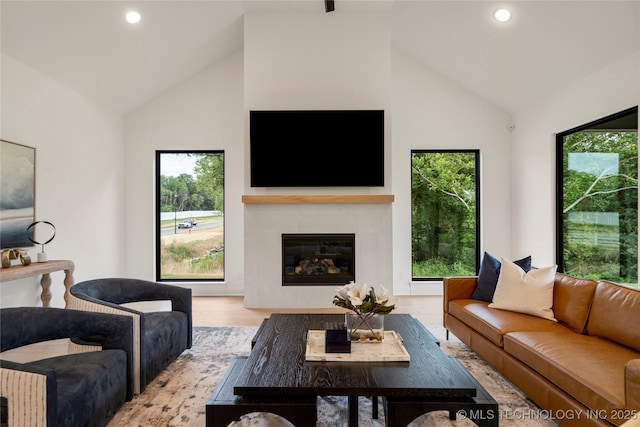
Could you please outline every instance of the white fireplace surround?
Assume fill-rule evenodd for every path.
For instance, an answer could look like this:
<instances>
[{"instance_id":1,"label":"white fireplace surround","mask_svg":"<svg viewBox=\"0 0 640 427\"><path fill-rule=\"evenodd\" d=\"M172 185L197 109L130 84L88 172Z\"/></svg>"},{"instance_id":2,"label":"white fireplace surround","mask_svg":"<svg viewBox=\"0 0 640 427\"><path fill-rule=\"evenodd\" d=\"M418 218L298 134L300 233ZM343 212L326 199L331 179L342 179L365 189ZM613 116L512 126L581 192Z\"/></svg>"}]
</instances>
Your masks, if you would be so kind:
<instances>
[{"instance_id":1,"label":"white fireplace surround","mask_svg":"<svg viewBox=\"0 0 640 427\"><path fill-rule=\"evenodd\" d=\"M331 307L336 286L282 286L282 253L281 249L282 233L355 233L355 263L356 281L376 285L382 285L391 291L393 278L392 223L392 203L282 203L250 204L244 206L245 243L245 306L252 308L314 308Z\"/></svg>"}]
</instances>

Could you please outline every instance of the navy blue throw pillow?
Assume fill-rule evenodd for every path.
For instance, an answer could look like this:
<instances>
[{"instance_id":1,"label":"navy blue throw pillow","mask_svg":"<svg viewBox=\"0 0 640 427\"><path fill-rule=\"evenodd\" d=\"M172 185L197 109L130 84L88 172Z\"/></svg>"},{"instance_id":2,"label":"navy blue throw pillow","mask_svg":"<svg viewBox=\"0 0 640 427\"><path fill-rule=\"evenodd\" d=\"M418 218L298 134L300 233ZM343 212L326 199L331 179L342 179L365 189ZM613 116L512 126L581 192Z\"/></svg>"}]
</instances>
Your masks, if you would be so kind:
<instances>
[{"instance_id":1,"label":"navy blue throw pillow","mask_svg":"<svg viewBox=\"0 0 640 427\"><path fill-rule=\"evenodd\" d=\"M488 302L492 302L501 268L501 264L500 261L485 251L478 274L477 285L471 297L471 298ZM531 270L531 255L524 258L513 262L526 272Z\"/></svg>"}]
</instances>

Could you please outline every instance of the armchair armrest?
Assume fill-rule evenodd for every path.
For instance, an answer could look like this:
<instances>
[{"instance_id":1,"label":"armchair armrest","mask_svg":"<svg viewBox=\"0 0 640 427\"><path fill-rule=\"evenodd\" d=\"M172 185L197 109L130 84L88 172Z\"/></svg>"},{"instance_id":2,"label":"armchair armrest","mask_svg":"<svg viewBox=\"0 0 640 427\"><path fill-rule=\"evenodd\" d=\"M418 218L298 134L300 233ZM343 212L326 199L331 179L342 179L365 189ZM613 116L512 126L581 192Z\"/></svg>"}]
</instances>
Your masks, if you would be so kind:
<instances>
[{"instance_id":1,"label":"armchair armrest","mask_svg":"<svg viewBox=\"0 0 640 427\"><path fill-rule=\"evenodd\" d=\"M127 356L127 398L131 399L133 395L133 364L132 321L128 317L41 307L21 307L0 309L0 324L12 326L0 328L0 350L3 351L42 341L66 338L84 338L100 344L103 349L114 349L123 350ZM9 361L0 360L0 395L7 399L9 421L9 425L23 426L40 425L55 425L58 411L56 405L58 394L55 371L41 368L28 363L23 364Z\"/></svg>"},{"instance_id":2,"label":"armchair armrest","mask_svg":"<svg viewBox=\"0 0 640 427\"><path fill-rule=\"evenodd\" d=\"M140 301L171 300L174 311L181 311L187 313L191 313L191 289L138 279L124 278L105 278L85 281L77 284L70 289L70 292L79 296L94 298L103 302L108 302L117 305L127 303Z\"/></svg>"},{"instance_id":3,"label":"armchair armrest","mask_svg":"<svg viewBox=\"0 0 640 427\"><path fill-rule=\"evenodd\" d=\"M127 278L107 278L86 281L77 284L70 289L70 293L81 299L109 307L114 310L119 310L142 315L142 312L127 307L123 307L119 304L144 301L170 300L172 305L172 311L184 312L189 320L189 340L188 347L191 348L192 289L143 280Z\"/></svg>"},{"instance_id":4,"label":"armchair armrest","mask_svg":"<svg viewBox=\"0 0 640 427\"><path fill-rule=\"evenodd\" d=\"M51 370L45 370L24 364L0 360L0 396L7 399L8 413L8 426L40 426L55 425L56 415L57 389L55 372Z\"/></svg>"},{"instance_id":5,"label":"armchair armrest","mask_svg":"<svg viewBox=\"0 0 640 427\"><path fill-rule=\"evenodd\" d=\"M126 316L131 320L130 332L132 335L132 351L133 389L135 394L141 393L140 376L141 338L141 325L144 320L143 313L105 301L94 298L81 293L76 296L73 291L74 287L72 287L67 303L67 309L74 312L83 311L116 315ZM79 343L78 340L71 340L69 347L69 351L76 353L88 351L94 351L99 343L89 337L83 336L82 340L93 344L94 346Z\"/></svg>"},{"instance_id":6,"label":"armchair armrest","mask_svg":"<svg viewBox=\"0 0 640 427\"><path fill-rule=\"evenodd\" d=\"M184 288L177 286L139 280L133 279L123 279L128 282L133 281L128 289L132 288L136 290L128 296L131 300L128 302L139 301L170 300L172 305L172 311L177 311L185 313L189 322L188 321L187 347L191 349L192 343L192 290L189 288Z\"/></svg>"},{"instance_id":7,"label":"armchair armrest","mask_svg":"<svg viewBox=\"0 0 640 427\"><path fill-rule=\"evenodd\" d=\"M625 368L625 399L626 409L638 411L640 414L640 359L633 359L626 363Z\"/></svg>"},{"instance_id":8,"label":"armchair armrest","mask_svg":"<svg viewBox=\"0 0 640 427\"><path fill-rule=\"evenodd\" d=\"M19 307L0 309L0 324L12 326L0 328L0 352L26 345L44 341L67 338L71 339L78 338L98 344L104 349L118 349L127 352L128 399L133 396L134 367L133 326L131 318L109 314L44 307Z\"/></svg>"},{"instance_id":9,"label":"armchair armrest","mask_svg":"<svg viewBox=\"0 0 640 427\"><path fill-rule=\"evenodd\" d=\"M0 324L11 325L11 328L1 328L0 352L26 345L44 341L68 338L84 338L90 341L100 343L104 349L121 349L131 354L131 320L121 316L114 316L109 314L80 311L72 311L58 308L40 307L18 307L0 309Z\"/></svg>"}]
</instances>

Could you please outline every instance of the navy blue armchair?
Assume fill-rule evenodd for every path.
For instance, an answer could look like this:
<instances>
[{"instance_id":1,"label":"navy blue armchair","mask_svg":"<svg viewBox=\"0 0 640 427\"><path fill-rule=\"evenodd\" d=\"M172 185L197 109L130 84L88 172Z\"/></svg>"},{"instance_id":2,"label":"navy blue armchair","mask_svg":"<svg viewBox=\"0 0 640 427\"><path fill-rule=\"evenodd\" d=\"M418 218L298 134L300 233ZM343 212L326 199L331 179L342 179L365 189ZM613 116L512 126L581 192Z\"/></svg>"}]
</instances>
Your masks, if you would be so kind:
<instances>
[{"instance_id":1,"label":"navy blue armchair","mask_svg":"<svg viewBox=\"0 0 640 427\"><path fill-rule=\"evenodd\" d=\"M135 393L141 393L151 381L186 349L192 347L192 289L129 278L105 278L80 282L70 288L70 295L67 304L68 309L103 312L130 316L133 320L134 358L134 371ZM134 302L159 300L171 301L171 311L144 312L121 305Z\"/></svg>"},{"instance_id":2,"label":"navy blue armchair","mask_svg":"<svg viewBox=\"0 0 640 427\"><path fill-rule=\"evenodd\" d=\"M39 342L61 339L89 339L101 347L100 351L64 355L23 363L0 360L0 395L2 399L2 419L10 426L105 426L125 401L131 400L133 396L133 343L132 320L125 316L39 307L20 307L0 309L0 352Z\"/></svg>"}]
</instances>

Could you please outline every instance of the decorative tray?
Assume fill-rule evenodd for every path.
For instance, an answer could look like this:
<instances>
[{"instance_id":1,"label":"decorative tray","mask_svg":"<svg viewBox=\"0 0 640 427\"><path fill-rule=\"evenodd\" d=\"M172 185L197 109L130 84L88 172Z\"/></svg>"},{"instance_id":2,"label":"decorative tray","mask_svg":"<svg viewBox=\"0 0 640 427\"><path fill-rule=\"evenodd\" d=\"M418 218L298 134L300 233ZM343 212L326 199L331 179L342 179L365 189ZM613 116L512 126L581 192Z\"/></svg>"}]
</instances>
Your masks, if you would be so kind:
<instances>
[{"instance_id":1,"label":"decorative tray","mask_svg":"<svg viewBox=\"0 0 640 427\"><path fill-rule=\"evenodd\" d=\"M325 330L309 330L307 336L307 343L305 361L312 361L370 362L383 362L410 361L410 356L403 344L402 338L394 331L385 331L384 339L382 343L367 343L351 342L351 353L325 353Z\"/></svg>"}]
</instances>

